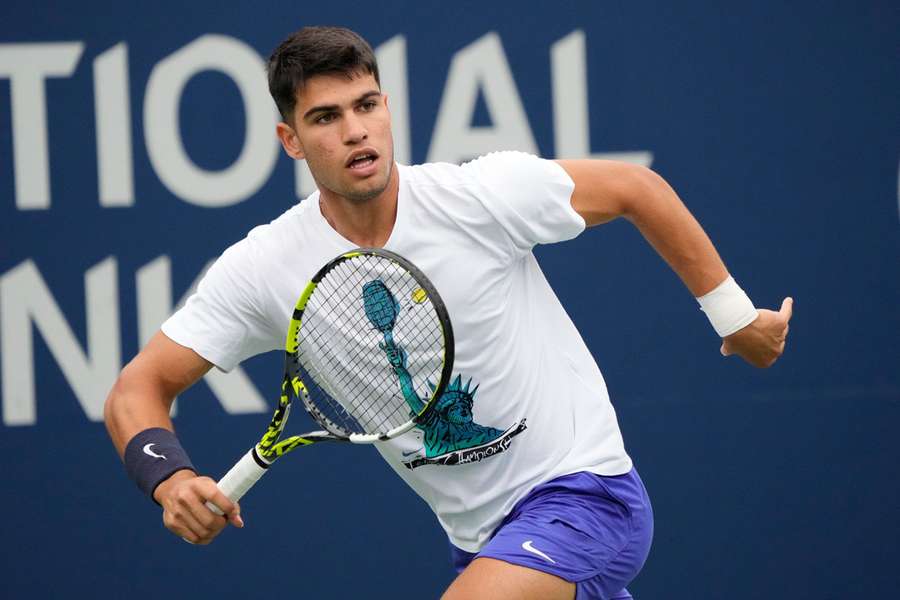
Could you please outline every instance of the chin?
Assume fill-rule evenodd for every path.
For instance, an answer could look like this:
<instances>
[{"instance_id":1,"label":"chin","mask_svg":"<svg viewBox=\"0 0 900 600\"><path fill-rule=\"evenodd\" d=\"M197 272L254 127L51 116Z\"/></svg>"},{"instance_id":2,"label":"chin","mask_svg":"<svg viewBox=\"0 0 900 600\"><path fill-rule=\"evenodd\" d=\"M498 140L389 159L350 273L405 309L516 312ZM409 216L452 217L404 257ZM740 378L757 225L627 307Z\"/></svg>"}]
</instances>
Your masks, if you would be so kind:
<instances>
[{"instance_id":1,"label":"chin","mask_svg":"<svg viewBox=\"0 0 900 600\"><path fill-rule=\"evenodd\" d=\"M386 181L385 184L363 189L357 188L349 190L343 196L352 201L361 203L369 201L379 196L387 187Z\"/></svg>"},{"instance_id":2,"label":"chin","mask_svg":"<svg viewBox=\"0 0 900 600\"><path fill-rule=\"evenodd\" d=\"M390 180L391 170L384 174L374 175L366 181L362 182L355 186L349 187L342 195L350 200L360 202L368 201L379 196L388 187Z\"/></svg>"}]
</instances>

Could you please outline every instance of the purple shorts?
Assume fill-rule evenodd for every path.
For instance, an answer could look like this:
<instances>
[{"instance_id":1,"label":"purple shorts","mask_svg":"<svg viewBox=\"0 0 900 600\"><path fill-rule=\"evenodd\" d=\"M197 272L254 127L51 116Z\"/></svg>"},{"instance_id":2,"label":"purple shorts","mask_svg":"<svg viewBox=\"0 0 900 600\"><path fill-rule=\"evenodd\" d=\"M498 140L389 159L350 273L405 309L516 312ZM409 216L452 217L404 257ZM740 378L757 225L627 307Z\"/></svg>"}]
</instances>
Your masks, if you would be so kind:
<instances>
[{"instance_id":1,"label":"purple shorts","mask_svg":"<svg viewBox=\"0 0 900 600\"><path fill-rule=\"evenodd\" d=\"M653 531L652 508L644 486L636 471L632 469L629 473L617 476L602 476L587 472L579 472L557 478L536 487L518 502L494 532L491 539L477 554L466 552L451 545L451 556L454 567L459 574L474 558L488 557L549 573L576 584L576 600L616 600L633 598L624 587L639 573L649 552Z\"/></svg>"}]
</instances>

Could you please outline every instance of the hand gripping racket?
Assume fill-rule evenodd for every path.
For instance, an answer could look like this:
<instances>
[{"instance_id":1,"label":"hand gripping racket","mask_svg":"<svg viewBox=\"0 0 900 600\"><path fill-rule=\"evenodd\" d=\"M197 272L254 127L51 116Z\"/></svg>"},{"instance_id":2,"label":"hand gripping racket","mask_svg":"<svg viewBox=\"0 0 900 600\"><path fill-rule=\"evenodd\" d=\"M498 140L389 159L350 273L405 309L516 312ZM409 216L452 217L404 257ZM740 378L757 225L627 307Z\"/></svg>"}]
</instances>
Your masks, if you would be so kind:
<instances>
[{"instance_id":1,"label":"hand gripping racket","mask_svg":"<svg viewBox=\"0 0 900 600\"><path fill-rule=\"evenodd\" d=\"M279 403L264 436L216 484L231 501L237 501L254 485L276 459L297 448L322 441L346 441L365 444L401 436L424 419L445 390L452 373L454 354L453 333L448 313L436 289L419 269L397 254L382 249L362 248L337 256L319 270L305 288L294 309L285 344L285 366ZM281 438L295 397L300 399L309 415L325 429ZM208 501L207 506L219 515L223 513Z\"/></svg>"}]
</instances>

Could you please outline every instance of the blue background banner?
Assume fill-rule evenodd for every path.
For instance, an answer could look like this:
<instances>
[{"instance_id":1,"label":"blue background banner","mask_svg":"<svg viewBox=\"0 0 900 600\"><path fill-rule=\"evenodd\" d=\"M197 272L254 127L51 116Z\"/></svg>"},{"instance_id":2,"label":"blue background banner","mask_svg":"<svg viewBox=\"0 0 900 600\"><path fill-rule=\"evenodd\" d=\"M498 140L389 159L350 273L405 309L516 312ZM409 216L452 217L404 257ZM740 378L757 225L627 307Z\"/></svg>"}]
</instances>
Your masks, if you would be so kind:
<instances>
[{"instance_id":1,"label":"blue background banner","mask_svg":"<svg viewBox=\"0 0 900 600\"><path fill-rule=\"evenodd\" d=\"M656 535L650 558L631 588L637 598L900 598L899 510L900 404L900 178L900 10L895 2L647 3L577 2L528 6L513 2L253 3L203 2L190 3L6 2L0 8L0 377L2 385L0 536L5 551L0 576L5 597L246 597L274 589L324 598L436 598L452 578L446 539L430 512L368 448L331 446L306 449L274 469L242 503L246 529L226 531L209 547L189 547L162 528L159 510L128 481L102 426L102 403L118 372L184 297L208 263L255 225L274 218L309 192L312 179L276 146L274 109L265 89L264 60L285 35L306 24L339 24L359 31L377 50L393 113L398 159L461 161L492 149L523 149L549 157L612 157L650 165L670 182L710 235L731 270L758 306L776 308L786 294L797 300L787 353L774 368L762 371L719 355L717 338L687 291L630 224L620 221L587 232L573 241L536 250L542 267L603 369L627 444L655 503ZM179 398L175 424L196 465L215 478L258 438L277 394L281 360L268 354L252 359L228 376L214 373Z\"/></svg>"}]
</instances>

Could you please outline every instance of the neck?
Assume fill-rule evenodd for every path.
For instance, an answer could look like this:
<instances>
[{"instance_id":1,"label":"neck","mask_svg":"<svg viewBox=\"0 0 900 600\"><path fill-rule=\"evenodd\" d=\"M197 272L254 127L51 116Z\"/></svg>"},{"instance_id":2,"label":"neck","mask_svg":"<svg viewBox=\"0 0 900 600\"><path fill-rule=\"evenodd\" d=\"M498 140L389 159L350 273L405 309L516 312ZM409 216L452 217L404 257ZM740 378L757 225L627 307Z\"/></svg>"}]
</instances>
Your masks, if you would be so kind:
<instances>
[{"instance_id":1,"label":"neck","mask_svg":"<svg viewBox=\"0 0 900 600\"><path fill-rule=\"evenodd\" d=\"M348 199L324 188L320 188L320 211L330 226L343 237L361 247L383 247L391 235L396 220L399 185L399 175L394 164L387 186L379 195L364 201Z\"/></svg>"}]
</instances>

